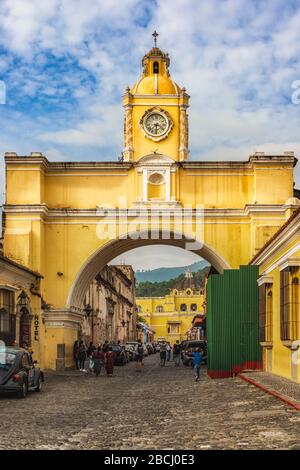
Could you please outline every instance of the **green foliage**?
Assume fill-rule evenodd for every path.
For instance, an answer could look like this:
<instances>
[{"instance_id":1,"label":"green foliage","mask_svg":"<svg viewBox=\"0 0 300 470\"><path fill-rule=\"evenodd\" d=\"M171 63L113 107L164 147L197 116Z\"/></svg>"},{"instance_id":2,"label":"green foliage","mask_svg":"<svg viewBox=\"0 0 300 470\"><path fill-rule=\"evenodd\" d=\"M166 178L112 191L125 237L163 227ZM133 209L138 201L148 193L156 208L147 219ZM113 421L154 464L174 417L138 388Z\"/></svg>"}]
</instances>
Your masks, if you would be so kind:
<instances>
[{"instance_id":1,"label":"green foliage","mask_svg":"<svg viewBox=\"0 0 300 470\"><path fill-rule=\"evenodd\" d=\"M136 297L163 297L169 294L170 292L178 282L183 281L185 275L181 273L178 277L171 279L167 281L155 282L151 282L147 281L138 283L136 287ZM193 273L196 285L201 285L204 280L205 276L209 269L209 267L206 267Z\"/></svg>"},{"instance_id":2,"label":"green foliage","mask_svg":"<svg viewBox=\"0 0 300 470\"><path fill-rule=\"evenodd\" d=\"M137 313L136 317L136 321L142 323L147 323L145 318L138 313Z\"/></svg>"}]
</instances>

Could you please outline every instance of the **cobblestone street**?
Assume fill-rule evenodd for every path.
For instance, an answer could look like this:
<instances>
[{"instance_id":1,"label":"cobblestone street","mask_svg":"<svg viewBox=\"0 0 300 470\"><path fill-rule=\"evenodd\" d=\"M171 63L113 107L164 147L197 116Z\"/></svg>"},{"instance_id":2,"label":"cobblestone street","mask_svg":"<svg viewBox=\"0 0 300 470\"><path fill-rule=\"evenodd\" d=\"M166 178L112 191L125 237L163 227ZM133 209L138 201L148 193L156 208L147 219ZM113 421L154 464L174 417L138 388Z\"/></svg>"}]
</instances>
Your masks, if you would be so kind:
<instances>
[{"instance_id":1,"label":"cobblestone street","mask_svg":"<svg viewBox=\"0 0 300 470\"><path fill-rule=\"evenodd\" d=\"M193 382L192 370L183 366L175 368L172 361L164 368L159 366L159 355L146 358L143 373L136 373L133 362L124 367L116 367L114 378L98 377L77 372L47 373L42 393L30 393L25 400L9 397L0 397L1 426L0 431L0 449L192 449L300 449L300 413L238 378L219 380L210 380L203 369L200 383Z\"/></svg>"}]
</instances>

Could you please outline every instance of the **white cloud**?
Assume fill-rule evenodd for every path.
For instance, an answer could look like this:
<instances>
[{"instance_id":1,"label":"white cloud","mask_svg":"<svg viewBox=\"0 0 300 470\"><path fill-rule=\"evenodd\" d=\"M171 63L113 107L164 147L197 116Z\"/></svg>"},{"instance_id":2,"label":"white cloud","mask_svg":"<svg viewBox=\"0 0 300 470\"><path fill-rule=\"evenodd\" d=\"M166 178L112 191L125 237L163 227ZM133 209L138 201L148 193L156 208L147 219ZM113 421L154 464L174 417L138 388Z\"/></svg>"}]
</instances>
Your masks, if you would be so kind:
<instances>
[{"instance_id":1,"label":"white cloud","mask_svg":"<svg viewBox=\"0 0 300 470\"><path fill-rule=\"evenodd\" d=\"M131 264L135 270L142 270L155 269L161 267L171 267L186 266L201 260L199 256L189 251L177 247L162 245L154 245L133 249L123 254L114 259L109 263L114 264Z\"/></svg>"}]
</instances>

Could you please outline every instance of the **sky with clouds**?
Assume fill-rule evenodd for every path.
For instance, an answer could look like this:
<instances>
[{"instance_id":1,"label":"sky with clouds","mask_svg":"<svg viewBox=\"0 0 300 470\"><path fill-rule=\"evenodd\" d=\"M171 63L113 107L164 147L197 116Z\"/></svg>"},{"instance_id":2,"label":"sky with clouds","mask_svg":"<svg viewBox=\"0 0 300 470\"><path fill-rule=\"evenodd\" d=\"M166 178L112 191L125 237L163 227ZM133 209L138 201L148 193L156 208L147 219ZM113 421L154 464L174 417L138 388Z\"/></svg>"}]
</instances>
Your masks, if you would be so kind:
<instances>
[{"instance_id":1,"label":"sky with clouds","mask_svg":"<svg viewBox=\"0 0 300 470\"><path fill-rule=\"evenodd\" d=\"M116 160L122 151L123 123L121 96L127 85L132 85L141 73L141 57L152 47L152 33L155 28L160 33L158 45L170 54L171 61L170 71L175 81L186 88L191 97L190 118L190 158L206 160L244 160L255 151L274 153L293 150L300 156L299 126L300 122L300 105L292 103L293 83L300 78L300 0L52 0L0 0L0 79L6 84L6 104L0 104L0 153L15 151L22 155L41 150L50 160ZM1 192L3 201L4 185L3 158L1 161ZM297 184L300 187L300 171L296 170Z\"/></svg>"}]
</instances>

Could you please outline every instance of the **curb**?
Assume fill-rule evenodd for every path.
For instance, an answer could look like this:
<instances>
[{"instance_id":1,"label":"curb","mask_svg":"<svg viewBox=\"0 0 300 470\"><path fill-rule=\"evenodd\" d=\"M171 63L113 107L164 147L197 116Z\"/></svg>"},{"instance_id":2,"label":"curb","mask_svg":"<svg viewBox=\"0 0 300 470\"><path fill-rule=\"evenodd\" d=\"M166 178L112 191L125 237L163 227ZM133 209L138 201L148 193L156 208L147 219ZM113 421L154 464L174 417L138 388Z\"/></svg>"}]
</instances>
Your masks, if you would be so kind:
<instances>
[{"instance_id":1,"label":"curb","mask_svg":"<svg viewBox=\"0 0 300 470\"><path fill-rule=\"evenodd\" d=\"M292 407L298 411L300 411L300 404L297 403L293 401L287 397L275 391L271 390L250 378L242 374L238 374L238 377L256 387L276 398L282 401L286 404Z\"/></svg>"}]
</instances>

